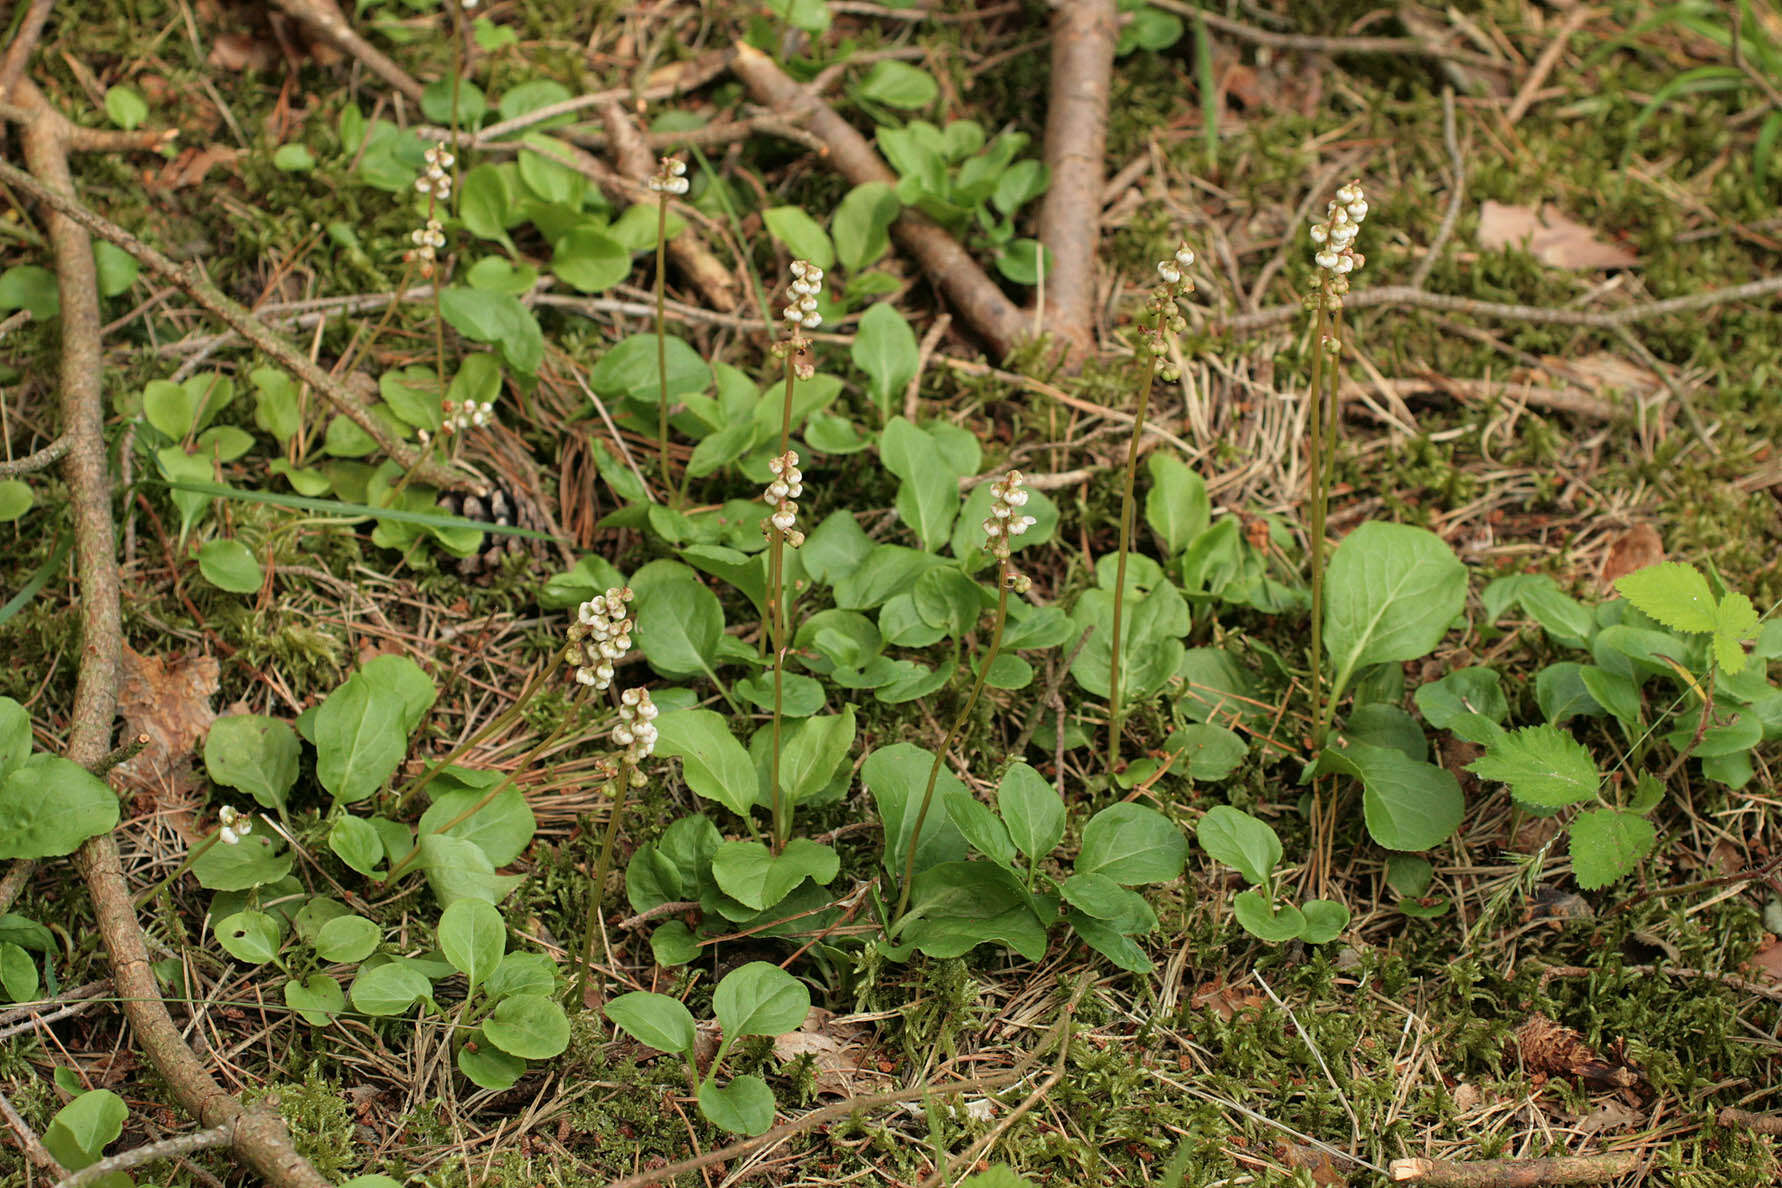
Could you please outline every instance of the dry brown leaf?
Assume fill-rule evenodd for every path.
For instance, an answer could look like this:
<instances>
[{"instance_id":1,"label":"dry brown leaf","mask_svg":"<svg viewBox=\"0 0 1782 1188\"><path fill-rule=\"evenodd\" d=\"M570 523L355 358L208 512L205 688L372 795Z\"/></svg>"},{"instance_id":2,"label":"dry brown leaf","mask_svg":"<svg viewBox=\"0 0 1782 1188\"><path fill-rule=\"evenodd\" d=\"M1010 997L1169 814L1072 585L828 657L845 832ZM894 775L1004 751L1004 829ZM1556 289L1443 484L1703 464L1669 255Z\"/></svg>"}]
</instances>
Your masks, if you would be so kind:
<instances>
[{"instance_id":1,"label":"dry brown leaf","mask_svg":"<svg viewBox=\"0 0 1782 1188\"><path fill-rule=\"evenodd\" d=\"M1488 250L1523 245L1540 262L1550 267L1578 270L1629 268L1638 264L1637 256L1627 248L1601 239L1591 229L1568 218L1554 204L1548 203L1538 210L1530 206L1506 204L1486 200L1480 210L1479 243Z\"/></svg>"},{"instance_id":2,"label":"dry brown leaf","mask_svg":"<svg viewBox=\"0 0 1782 1188\"><path fill-rule=\"evenodd\" d=\"M1583 1134L1590 1135L1633 1127L1644 1121L1645 1113L1611 1097L1577 1122L1574 1128Z\"/></svg>"},{"instance_id":3,"label":"dry brown leaf","mask_svg":"<svg viewBox=\"0 0 1782 1188\"><path fill-rule=\"evenodd\" d=\"M1600 583L1604 591L1610 590L1618 579L1628 574L1665 560L1665 552L1660 534L1649 524L1642 522L1636 524L1618 536L1611 545L1605 558L1599 577Z\"/></svg>"},{"instance_id":4,"label":"dry brown leaf","mask_svg":"<svg viewBox=\"0 0 1782 1188\"><path fill-rule=\"evenodd\" d=\"M1259 1010L1266 1001L1264 996L1252 990L1246 990L1226 984L1221 977L1196 987L1191 997L1191 1006L1210 1010L1223 1020L1229 1021L1241 1012L1254 1008Z\"/></svg>"},{"instance_id":5,"label":"dry brown leaf","mask_svg":"<svg viewBox=\"0 0 1782 1188\"><path fill-rule=\"evenodd\" d=\"M1759 980L1767 980L1773 982L1782 982L1782 941L1772 935L1766 937L1764 945L1757 950L1746 964L1746 968Z\"/></svg>"},{"instance_id":6,"label":"dry brown leaf","mask_svg":"<svg viewBox=\"0 0 1782 1188\"><path fill-rule=\"evenodd\" d=\"M1292 1169L1305 1169L1310 1172L1313 1183L1323 1188L1344 1188L1348 1183L1347 1178L1335 1163L1330 1153L1324 1149L1286 1141L1278 1141L1275 1145L1278 1156L1283 1164Z\"/></svg>"},{"instance_id":7,"label":"dry brown leaf","mask_svg":"<svg viewBox=\"0 0 1782 1188\"><path fill-rule=\"evenodd\" d=\"M115 770L126 786L139 791L169 795L185 792L196 785L191 773L191 759L196 744L216 717L211 701L220 686L218 661L206 655L171 659L140 654L125 645L117 709L126 722L125 736L146 735L149 741L141 753Z\"/></svg>"},{"instance_id":8,"label":"dry brown leaf","mask_svg":"<svg viewBox=\"0 0 1782 1188\"><path fill-rule=\"evenodd\" d=\"M242 154L243 150L217 145L210 145L203 148L191 147L184 150L173 160L167 163L151 183L158 188L170 190L193 187L203 182L212 168L222 165L232 165Z\"/></svg>"},{"instance_id":9,"label":"dry brown leaf","mask_svg":"<svg viewBox=\"0 0 1782 1188\"><path fill-rule=\"evenodd\" d=\"M250 69L261 71L269 70L277 63L279 56L277 46L246 33L227 32L216 35L206 59L207 65L230 71L242 71Z\"/></svg>"},{"instance_id":10,"label":"dry brown leaf","mask_svg":"<svg viewBox=\"0 0 1782 1188\"><path fill-rule=\"evenodd\" d=\"M1457 1109L1463 1112L1469 1111L1480 1105L1485 1099L1485 1095L1478 1085L1470 1082L1464 1082L1455 1087L1452 1093L1452 1098Z\"/></svg>"},{"instance_id":11,"label":"dry brown leaf","mask_svg":"<svg viewBox=\"0 0 1782 1188\"><path fill-rule=\"evenodd\" d=\"M813 1008L800 1029L777 1037L774 1042L775 1057L782 1061L791 1061L803 1056L810 1056L817 1092L844 1097L860 1094L864 1088L881 1084L884 1079L870 1043L870 1031L863 1026L824 1008Z\"/></svg>"}]
</instances>

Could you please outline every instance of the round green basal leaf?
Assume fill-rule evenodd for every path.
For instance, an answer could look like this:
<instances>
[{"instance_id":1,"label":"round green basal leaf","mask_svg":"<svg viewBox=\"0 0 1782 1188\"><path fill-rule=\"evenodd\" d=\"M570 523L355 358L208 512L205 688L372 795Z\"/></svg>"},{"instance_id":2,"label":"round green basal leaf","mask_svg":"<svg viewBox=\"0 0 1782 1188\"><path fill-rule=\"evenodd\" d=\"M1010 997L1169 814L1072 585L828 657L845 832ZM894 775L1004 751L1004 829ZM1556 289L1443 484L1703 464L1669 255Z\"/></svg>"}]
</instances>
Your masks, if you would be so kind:
<instances>
[{"instance_id":1,"label":"round green basal leaf","mask_svg":"<svg viewBox=\"0 0 1782 1188\"><path fill-rule=\"evenodd\" d=\"M1248 754L1248 745L1240 735L1223 727L1206 723L1192 723L1174 732L1165 743L1165 751L1182 753L1171 769L1194 781L1215 781L1224 779L1240 766Z\"/></svg>"},{"instance_id":2,"label":"round green basal leaf","mask_svg":"<svg viewBox=\"0 0 1782 1188\"><path fill-rule=\"evenodd\" d=\"M246 594L260 591L264 581L264 573L256 558L246 545L234 538L209 541L198 550L198 559L200 571L208 582L226 591Z\"/></svg>"},{"instance_id":3,"label":"round green basal leaf","mask_svg":"<svg viewBox=\"0 0 1782 1188\"><path fill-rule=\"evenodd\" d=\"M584 228L571 232L556 241L552 261L552 272L570 286L583 293L601 292L622 282L632 271L631 255L624 246L599 230Z\"/></svg>"},{"instance_id":4,"label":"round green basal leaf","mask_svg":"<svg viewBox=\"0 0 1782 1188\"><path fill-rule=\"evenodd\" d=\"M337 980L325 973L315 973L300 982L294 979L287 981L283 989L285 1004L312 1026L326 1026L345 1008L346 998Z\"/></svg>"},{"instance_id":5,"label":"round green basal leaf","mask_svg":"<svg viewBox=\"0 0 1782 1188\"><path fill-rule=\"evenodd\" d=\"M140 266L136 259L122 249L102 240L93 244L93 250L99 290L102 296L108 298L118 296L129 290L139 276Z\"/></svg>"},{"instance_id":6,"label":"round green basal leaf","mask_svg":"<svg viewBox=\"0 0 1782 1188\"><path fill-rule=\"evenodd\" d=\"M826 270L834 266L834 249L829 236L815 220L801 208L794 206L782 206L766 209L761 215L770 234L781 243L795 256Z\"/></svg>"},{"instance_id":7,"label":"round green basal leaf","mask_svg":"<svg viewBox=\"0 0 1782 1188\"><path fill-rule=\"evenodd\" d=\"M909 64L893 60L883 60L876 63L858 87L857 94L862 99L905 110L913 110L925 107L938 96L938 85L932 75Z\"/></svg>"},{"instance_id":8,"label":"round green basal leaf","mask_svg":"<svg viewBox=\"0 0 1782 1188\"><path fill-rule=\"evenodd\" d=\"M699 1089L698 1100L702 1114L715 1125L732 1132L752 1136L763 1133L772 1126L776 1105L772 1091L764 1080L752 1075L735 1077L728 1085L721 1087L709 1080Z\"/></svg>"},{"instance_id":9,"label":"round green basal leaf","mask_svg":"<svg viewBox=\"0 0 1782 1188\"><path fill-rule=\"evenodd\" d=\"M1096 814L1085 827L1076 868L1077 873L1099 873L1124 886L1168 881L1180 875L1186 859L1187 840L1173 822L1156 811L1137 804L1114 804Z\"/></svg>"},{"instance_id":10,"label":"round green basal leaf","mask_svg":"<svg viewBox=\"0 0 1782 1188\"><path fill-rule=\"evenodd\" d=\"M492 905L480 900L466 899L453 904L442 913L436 937L441 952L451 965L466 976L471 994L490 977L501 963L506 948L506 925L499 911Z\"/></svg>"},{"instance_id":11,"label":"round green basal leaf","mask_svg":"<svg viewBox=\"0 0 1782 1188\"><path fill-rule=\"evenodd\" d=\"M362 916L346 915L329 920L317 930L313 944L318 956L324 960L335 963L353 963L361 961L375 951L382 938L381 931L376 923Z\"/></svg>"},{"instance_id":12,"label":"round green basal leaf","mask_svg":"<svg viewBox=\"0 0 1782 1188\"><path fill-rule=\"evenodd\" d=\"M128 1108L122 1098L107 1090L100 1089L80 1093L57 1113L43 1134L43 1144L64 1168L75 1170L85 1167L101 1158L107 1145L118 1138L128 1117Z\"/></svg>"},{"instance_id":13,"label":"round green basal leaf","mask_svg":"<svg viewBox=\"0 0 1782 1188\"><path fill-rule=\"evenodd\" d=\"M1269 902L1258 890L1252 889L1239 893L1233 900L1234 913L1240 924L1254 936L1271 943L1280 943L1297 938L1305 931L1306 921L1300 909L1291 905L1281 905L1277 911L1271 911Z\"/></svg>"},{"instance_id":14,"label":"round green basal leaf","mask_svg":"<svg viewBox=\"0 0 1782 1188\"><path fill-rule=\"evenodd\" d=\"M330 829L328 843L330 850L353 870L368 877L373 876L386 858L386 850L377 828L364 818L347 815L336 819Z\"/></svg>"},{"instance_id":15,"label":"round green basal leaf","mask_svg":"<svg viewBox=\"0 0 1782 1188\"><path fill-rule=\"evenodd\" d=\"M12 1002L29 1002L36 998L39 985L39 977L36 963L25 949L10 941L0 941L0 987Z\"/></svg>"},{"instance_id":16,"label":"round green basal leaf","mask_svg":"<svg viewBox=\"0 0 1782 1188\"><path fill-rule=\"evenodd\" d=\"M483 1031L479 1030L468 1036L456 1055L456 1063L459 1071L480 1088L497 1091L508 1089L525 1073L526 1061L503 1051L486 1037Z\"/></svg>"},{"instance_id":17,"label":"round green basal leaf","mask_svg":"<svg viewBox=\"0 0 1782 1188\"><path fill-rule=\"evenodd\" d=\"M246 793L264 808L281 811L299 774L301 748L299 739L288 722L260 715L244 714L219 718L212 724L204 744L204 761L211 780Z\"/></svg>"},{"instance_id":18,"label":"round green basal leaf","mask_svg":"<svg viewBox=\"0 0 1782 1188\"><path fill-rule=\"evenodd\" d=\"M750 1035L778 1036L797 1029L809 1014L810 1000L808 987L772 963L758 961L746 964L734 970L719 983L713 998L714 1012L727 1039Z\"/></svg>"},{"instance_id":19,"label":"round green basal leaf","mask_svg":"<svg viewBox=\"0 0 1782 1188\"><path fill-rule=\"evenodd\" d=\"M486 97L479 86L467 79L449 77L434 80L424 87L420 101L423 114L433 123L449 127L455 125L474 129L482 123L488 109Z\"/></svg>"},{"instance_id":20,"label":"round green basal leaf","mask_svg":"<svg viewBox=\"0 0 1782 1188\"><path fill-rule=\"evenodd\" d=\"M697 938L683 921L673 920L659 926L651 933L650 942L653 957L659 965L669 968L690 963L699 957L700 949Z\"/></svg>"},{"instance_id":21,"label":"round green basal leaf","mask_svg":"<svg viewBox=\"0 0 1782 1188\"><path fill-rule=\"evenodd\" d=\"M270 915L257 911L243 911L213 923L213 931L219 944L233 957L248 964L263 964L272 960L278 951L282 938L282 931L277 921Z\"/></svg>"},{"instance_id":22,"label":"round green basal leaf","mask_svg":"<svg viewBox=\"0 0 1782 1188\"><path fill-rule=\"evenodd\" d=\"M1196 827L1196 838L1203 850L1216 860L1239 871L1250 884L1259 885L1268 883L1274 868L1282 857L1283 849L1275 830L1264 821L1230 806L1220 805L1207 811Z\"/></svg>"},{"instance_id":23,"label":"round green basal leaf","mask_svg":"<svg viewBox=\"0 0 1782 1188\"><path fill-rule=\"evenodd\" d=\"M316 167L315 157L306 146L300 143L283 144L273 152L272 161L275 168L284 172L310 172Z\"/></svg>"},{"instance_id":24,"label":"round green basal leaf","mask_svg":"<svg viewBox=\"0 0 1782 1188\"><path fill-rule=\"evenodd\" d=\"M484 1034L492 1044L511 1055L527 1059L546 1059L559 1055L568 1046L570 1031L568 1019L561 1005L541 995L519 994L502 999L484 1023Z\"/></svg>"},{"instance_id":25,"label":"round green basal leaf","mask_svg":"<svg viewBox=\"0 0 1782 1188\"><path fill-rule=\"evenodd\" d=\"M30 486L22 480L16 479L0 480L0 523L8 523L18 520L32 507L35 501L35 496Z\"/></svg>"},{"instance_id":26,"label":"round green basal leaf","mask_svg":"<svg viewBox=\"0 0 1782 1188\"><path fill-rule=\"evenodd\" d=\"M543 954L528 952L507 953L483 985L488 999L495 1000L518 994L531 994L549 996L555 993L557 986L557 971L553 962Z\"/></svg>"},{"instance_id":27,"label":"round green basal leaf","mask_svg":"<svg viewBox=\"0 0 1782 1188\"><path fill-rule=\"evenodd\" d=\"M88 839L110 831L119 822L118 798L107 784L73 762L57 756L34 753L11 765L0 784L0 859L57 857L71 853Z\"/></svg>"},{"instance_id":28,"label":"round green basal leaf","mask_svg":"<svg viewBox=\"0 0 1782 1188\"><path fill-rule=\"evenodd\" d=\"M692 1051L696 1036L695 1022L690 1012L680 1001L666 995L640 991L624 994L606 1003L604 1012L611 1021L635 1040L659 1051L675 1054L683 1054Z\"/></svg>"},{"instance_id":29,"label":"round green basal leaf","mask_svg":"<svg viewBox=\"0 0 1782 1188\"><path fill-rule=\"evenodd\" d=\"M386 1016L403 1013L420 1000L431 996L432 985L428 978L408 964L392 961L360 972L353 982L350 997L355 1008L369 1015Z\"/></svg>"},{"instance_id":30,"label":"round green basal leaf","mask_svg":"<svg viewBox=\"0 0 1782 1188\"><path fill-rule=\"evenodd\" d=\"M126 131L134 130L147 119L149 112L147 102L139 92L128 86L119 85L109 88L104 97L104 105L108 116L115 125Z\"/></svg>"},{"instance_id":31,"label":"round green basal leaf","mask_svg":"<svg viewBox=\"0 0 1782 1188\"><path fill-rule=\"evenodd\" d=\"M1335 939L1348 924L1351 912L1344 906L1331 900L1315 899L1300 905L1305 924L1299 936L1306 944L1323 944Z\"/></svg>"}]
</instances>

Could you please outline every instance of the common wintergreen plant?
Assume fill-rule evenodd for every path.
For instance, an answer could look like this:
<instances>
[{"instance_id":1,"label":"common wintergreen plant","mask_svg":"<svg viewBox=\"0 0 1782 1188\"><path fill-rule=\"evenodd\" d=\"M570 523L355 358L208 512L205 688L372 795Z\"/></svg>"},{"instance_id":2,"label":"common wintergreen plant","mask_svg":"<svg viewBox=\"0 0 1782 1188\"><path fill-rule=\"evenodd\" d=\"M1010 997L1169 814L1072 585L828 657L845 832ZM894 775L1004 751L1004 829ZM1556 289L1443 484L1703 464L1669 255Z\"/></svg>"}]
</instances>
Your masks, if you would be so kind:
<instances>
[{"instance_id":1,"label":"common wintergreen plant","mask_svg":"<svg viewBox=\"0 0 1782 1188\"><path fill-rule=\"evenodd\" d=\"M1144 372L1130 436L1123 480L1110 650L1108 764L1111 773L1119 768L1124 707L1121 678L1121 660L1126 576L1135 514L1134 499L1138 454L1155 379L1161 376L1167 384L1180 379L1180 370L1168 357L1169 335L1186 330L1186 322L1177 308L1177 302L1193 291L1193 280L1188 274L1196 259L1184 242L1169 260L1161 261L1157 267L1161 282L1153 292L1140 324Z\"/></svg>"},{"instance_id":2,"label":"common wintergreen plant","mask_svg":"<svg viewBox=\"0 0 1782 1188\"><path fill-rule=\"evenodd\" d=\"M1310 233L1317 268L1314 291L1307 299L1307 307L1313 314L1313 356L1308 396L1310 493L1311 601L1311 709L1314 750L1322 747L1328 722L1322 700L1323 662L1321 640L1325 578L1325 534L1339 420L1339 376L1337 363L1342 351L1343 298L1350 289L1350 276L1362 267L1366 259L1353 249L1358 232L1369 210L1358 179L1342 186L1328 206L1325 220L1312 226Z\"/></svg>"},{"instance_id":3,"label":"common wintergreen plant","mask_svg":"<svg viewBox=\"0 0 1782 1188\"><path fill-rule=\"evenodd\" d=\"M972 713L1000 651L1008 612L1008 597L1011 592L1026 594L1032 580L1014 569L1011 563L1011 540L1025 533L1037 521L1021 510L1029 500L1020 471L1010 469L1001 481L991 485L992 502L989 514L981 525L986 538L986 548L997 560L997 603L993 614L991 639L980 663L970 694L950 727L930 767L926 785L915 814L902 874L897 906L889 921L892 932L904 918L914 881L916 854L931 807L941 766L953 742Z\"/></svg>"},{"instance_id":4,"label":"common wintergreen plant","mask_svg":"<svg viewBox=\"0 0 1782 1188\"><path fill-rule=\"evenodd\" d=\"M689 189L685 162L672 156L659 159L658 171L648 181L649 190L657 195L657 217L654 291L658 382L658 442L664 489L673 490L669 444L667 341L665 327L666 251L668 236L668 204L670 196L685 195Z\"/></svg>"},{"instance_id":5,"label":"common wintergreen plant","mask_svg":"<svg viewBox=\"0 0 1782 1188\"><path fill-rule=\"evenodd\" d=\"M784 364L785 384L778 453L768 464L772 477L763 496L772 511L763 524L769 550L767 605L774 655L774 674L770 797L773 849L777 853L786 845L790 824L782 782L781 732L784 713L785 666L790 639L785 589L786 549L802 547L806 536L797 526L797 500L804 494L798 454L790 448L794 411L795 382L815 376L810 343L801 332L822 324L817 308L823 277L822 269L804 260L795 260L790 267L793 278L783 317L790 333L773 348Z\"/></svg>"},{"instance_id":6,"label":"common wintergreen plant","mask_svg":"<svg viewBox=\"0 0 1782 1188\"><path fill-rule=\"evenodd\" d=\"M752 1074L735 1076L720 1086L719 1072L738 1041L751 1036L776 1037L799 1029L811 1009L809 991L802 983L773 964L756 961L736 968L719 981L713 995L713 1010L723 1035L703 1077L695 1060L696 1024L691 1012L678 1000L667 995L638 991L619 996L606 1004L605 1013L621 1030L648 1047L684 1058L688 1080L703 1115L715 1125L732 1132L757 1136L771 1127L776 1107L773 1092L764 1080Z\"/></svg>"},{"instance_id":7,"label":"common wintergreen plant","mask_svg":"<svg viewBox=\"0 0 1782 1188\"><path fill-rule=\"evenodd\" d=\"M593 952L596 939L601 935L600 913L604 902L606 882L617 837L632 788L648 784L641 763L653 754L658 739L657 710L647 689L630 688L620 697L619 720L612 730L612 743L621 751L617 775L612 784L612 804L608 823L592 878L589 910L581 949L582 959L578 973L576 1001L581 1001L593 966Z\"/></svg>"}]
</instances>

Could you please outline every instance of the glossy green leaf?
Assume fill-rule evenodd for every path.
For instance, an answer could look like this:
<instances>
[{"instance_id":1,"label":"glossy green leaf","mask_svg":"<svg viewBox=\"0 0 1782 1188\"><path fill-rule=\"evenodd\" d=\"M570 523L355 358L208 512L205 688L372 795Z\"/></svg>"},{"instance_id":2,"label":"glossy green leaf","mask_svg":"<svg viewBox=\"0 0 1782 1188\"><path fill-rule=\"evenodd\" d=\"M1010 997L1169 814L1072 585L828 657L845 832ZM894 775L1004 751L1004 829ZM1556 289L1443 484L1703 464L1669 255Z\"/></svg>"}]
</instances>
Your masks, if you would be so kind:
<instances>
[{"instance_id":1,"label":"glossy green leaf","mask_svg":"<svg viewBox=\"0 0 1782 1188\"><path fill-rule=\"evenodd\" d=\"M326 973L314 973L300 981L294 978L286 982L283 988L283 997L286 1004L308 1024L318 1027L326 1025L345 1009L346 997L338 981Z\"/></svg>"},{"instance_id":2,"label":"glossy green leaf","mask_svg":"<svg viewBox=\"0 0 1782 1188\"><path fill-rule=\"evenodd\" d=\"M612 999L604 1007L605 1014L618 1027L640 1043L660 1051L675 1054L691 1053L696 1039L695 1020L682 1002L666 995L646 992L631 992Z\"/></svg>"},{"instance_id":3,"label":"glossy green leaf","mask_svg":"<svg viewBox=\"0 0 1782 1188\"><path fill-rule=\"evenodd\" d=\"M1203 850L1216 860L1234 868L1252 885L1268 885L1283 852L1279 837L1271 826L1258 818L1227 805L1210 808L1197 825L1196 838Z\"/></svg>"},{"instance_id":4,"label":"glossy green leaf","mask_svg":"<svg viewBox=\"0 0 1782 1188\"><path fill-rule=\"evenodd\" d=\"M725 719L714 711L692 709L663 714L657 719L658 735L656 755L681 758L684 780L695 794L724 805L737 815L746 817L757 802L760 790L756 769L746 749L732 735Z\"/></svg>"},{"instance_id":5,"label":"glossy green leaf","mask_svg":"<svg viewBox=\"0 0 1782 1188\"><path fill-rule=\"evenodd\" d=\"M299 775L301 748L297 735L287 721L259 715L241 714L220 718L213 722L205 740L203 754L207 773L214 782L246 793L263 807L275 811L282 810Z\"/></svg>"},{"instance_id":6,"label":"glossy green leaf","mask_svg":"<svg viewBox=\"0 0 1782 1188\"><path fill-rule=\"evenodd\" d=\"M492 1044L511 1055L525 1059L548 1059L559 1055L568 1047L571 1026L562 1006L552 999L536 994L516 994L502 999L483 1023L483 1033Z\"/></svg>"},{"instance_id":7,"label":"glossy green leaf","mask_svg":"<svg viewBox=\"0 0 1782 1188\"><path fill-rule=\"evenodd\" d=\"M1339 695L1359 669L1374 664L1418 659L1433 650L1464 605L1467 585L1466 570L1446 543L1428 530L1381 521L1369 521L1347 536L1331 559L1327 573L1324 642L1334 668L1331 696Z\"/></svg>"},{"instance_id":8,"label":"glossy green leaf","mask_svg":"<svg viewBox=\"0 0 1782 1188\"><path fill-rule=\"evenodd\" d=\"M772 1091L763 1080L753 1074L735 1077L728 1085L720 1087L711 1079L700 1086L698 1097L701 1113L715 1125L730 1132L753 1136L763 1133L771 1127L776 1107Z\"/></svg>"},{"instance_id":9,"label":"glossy green leaf","mask_svg":"<svg viewBox=\"0 0 1782 1188\"><path fill-rule=\"evenodd\" d=\"M58 756L33 753L10 765L0 783L0 859L38 859L70 854L88 839L108 832L119 822L118 798L108 785L80 766Z\"/></svg>"},{"instance_id":10,"label":"glossy green leaf","mask_svg":"<svg viewBox=\"0 0 1782 1188\"><path fill-rule=\"evenodd\" d=\"M1170 881L1182 873L1188 844L1180 829L1163 814L1139 804L1119 803L1099 811L1084 827L1081 847L1076 863L1076 872L1100 874L1124 886Z\"/></svg>"},{"instance_id":11,"label":"glossy green leaf","mask_svg":"<svg viewBox=\"0 0 1782 1188\"><path fill-rule=\"evenodd\" d=\"M271 961L278 951L282 938L282 929L273 917L261 911L244 911L213 922L213 932L220 946L234 958L248 964L263 964Z\"/></svg>"},{"instance_id":12,"label":"glossy green leaf","mask_svg":"<svg viewBox=\"0 0 1782 1188\"><path fill-rule=\"evenodd\" d=\"M348 914L329 920L318 929L313 943L317 954L324 961L349 964L361 961L374 952L382 939L382 932L376 923L364 917Z\"/></svg>"},{"instance_id":13,"label":"glossy green leaf","mask_svg":"<svg viewBox=\"0 0 1782 1188\"><path fill-rule=\"evenodd\" d=\"M472 994L490 977L502 961L506 946L506 926L500 912L486 901L465 899L454 903L442 913L436 935L441 953L450 964L466 977Z\"/></svg>"}]
</instances>

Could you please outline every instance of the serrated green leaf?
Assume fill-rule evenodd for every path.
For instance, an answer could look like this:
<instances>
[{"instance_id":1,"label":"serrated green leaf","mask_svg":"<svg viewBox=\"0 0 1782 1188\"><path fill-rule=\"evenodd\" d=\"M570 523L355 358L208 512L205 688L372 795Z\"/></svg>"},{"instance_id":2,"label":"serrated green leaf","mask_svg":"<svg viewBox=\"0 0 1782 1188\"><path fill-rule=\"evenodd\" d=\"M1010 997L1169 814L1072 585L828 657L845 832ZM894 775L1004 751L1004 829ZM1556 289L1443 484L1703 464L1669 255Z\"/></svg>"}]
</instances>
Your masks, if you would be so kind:
<instances>
[{"instance_id":1,"label":"serrated green leaf","mask_svg":"<svg viewBox=\"0 0 1782 1188\"><path fill-rule=\"evenodd\" d=\"M1627 574L1615 581L1615 589L1636 608L1661 624L1674 630L1696 633L1714 632L1717 621L1717 604L1704 575L1692 565L1668 560Z\"/></svg>"},{"instance_id":2,"label":"serrated green leaf","mask_svg":"<svg viewBox=\"0 0 1782 1188\"><path fill-rule=\"evenodd\" d=\"M1733 592L1727 595L1717 606L1712 646L1717 664L1726 675L1737 675L1746 669L1748 659L1742 641L1755 635L1759 622L1759 616L1751 600L1742 593Z\"/></svg>"},{"instance_id":3,"label":"serrated green leaf","mask_svg":"<svg viewBox=\"0 0 1782 1188\"><path fill-rule=\"evenodd\" d=\"M1656 840L1656 830L1646 818L1634 813L1605 809L1582 812L1571 824L1570 839L1573 873L1580 887L1589 890L1601 888L1632 872L1643 858L1651 852Z\"/></svg>"},{"instance_id":4,"label":"serrated green leaf","mask_svg":"<svg viewBox=\"0 0 1782 1188\"><path fill-rule=\"evenodd\" d=\"M1514 799L1543 808L1556 808L1596 798L1602 777L1588 749L1565 731L1553 725L1537 725L1505 733L1493 741L1486 753L1467 767L1474 775L1508 784Z\"/></svg>"}]
</instances>

